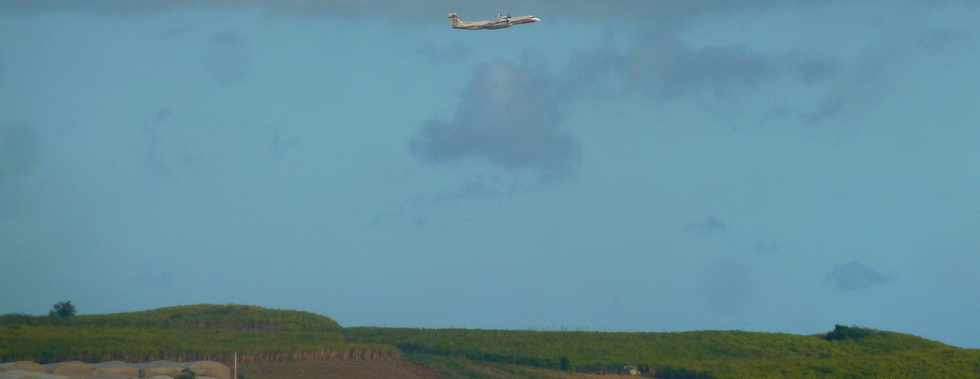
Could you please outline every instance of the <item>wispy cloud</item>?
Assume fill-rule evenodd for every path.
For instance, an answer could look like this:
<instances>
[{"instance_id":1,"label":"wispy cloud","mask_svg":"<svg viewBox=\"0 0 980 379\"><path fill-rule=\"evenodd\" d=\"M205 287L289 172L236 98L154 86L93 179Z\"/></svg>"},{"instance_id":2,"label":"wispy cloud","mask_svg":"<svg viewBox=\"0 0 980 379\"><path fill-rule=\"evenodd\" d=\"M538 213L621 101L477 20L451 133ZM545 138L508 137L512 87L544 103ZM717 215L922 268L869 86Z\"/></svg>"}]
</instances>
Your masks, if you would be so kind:
<instances>
[{"instance_id":1,"label":"wispy cloud","mask_svg":"<svg viewBox=\"0 0 980 379\"><path fill-rule=\"evenodd\" d=\"M134 15L190 8L253 9L263 9L274 12L299 16L320 15L336 15L346 17L373 17L395 22L423 22L434 19L443 24L445 15L450 9L466 14L488 14L500 10L510 11L516 14L534 13L555 20L591 23L614 21L642 21L660 28L670 28L688 23L705 16L758 9L771 9L825 4L821 1L810 0L791 2L768 0L734 1L712 0L696 0L680 2L654 2L638 0L612 2L544 0L519 1L515 0L501 0L490 5L477 2L462 2L451 0L435 0L423 2L407 2L395 0L310 0L292 1L258 0L229 1L225 0L174 0L163 2L154 2L119 0L94 0L82 2L73 2L54 0L11 0L0 3L0 9L37 12L56 11L69 11L119 15Z\"/></svg>"},{"instance_id":2,"label":"wispy cloud","mask_svg":"<svg viewBox=\"0 0 980 379\"><path fill-rule=\"evenodd\" d=\"M621 52L604 46L590 51L581 51L570 66L566 76L576 79L571 85L580 87L595 86L616 77L626 84L622 89L627 92L651 96L660 99L674 99L694 94L705 94L717 97L738 96L743 89L753 89L778 79L788 78L804 84L815 84L832 78L838 71L837 61L801 51L782 54L764 53L745 45L728 45L696 47L682 40L678 34L671 31L643 32L637 36L632 46Z\"/></svg>"},{"instance_id":3,"label":"wispy cloud","mask_svg":"<svg viewBox=\"0 0 980 379\"><path fill-rule=\"evenodd\" d=\"M862 290L886 283L888 278L876 270L865 264L858 261L853 261L843 264L835 265L833 269L828 273L825 280L833 285L835 289L846 292Z\"/></svg>"}]
</instances>

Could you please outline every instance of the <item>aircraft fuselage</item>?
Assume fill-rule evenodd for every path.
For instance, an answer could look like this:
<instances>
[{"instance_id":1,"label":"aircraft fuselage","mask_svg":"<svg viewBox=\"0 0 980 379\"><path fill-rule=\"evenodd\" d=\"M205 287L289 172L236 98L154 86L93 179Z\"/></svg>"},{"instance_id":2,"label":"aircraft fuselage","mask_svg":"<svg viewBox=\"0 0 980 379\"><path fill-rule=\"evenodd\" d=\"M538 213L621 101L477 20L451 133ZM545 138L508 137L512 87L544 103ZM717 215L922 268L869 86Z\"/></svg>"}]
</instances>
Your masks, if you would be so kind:
<instances>
[{"instance_id":1,"label":"aircraft fuselage","mask_svg":"<svg viewBox=\"0 0 980 379\"><path fill-rule=\"evenodd\" d=\"M492 30L508 28L512 26L517 25L539 22L540 18L533 16L519 16L515 17L505 16L500 16L493 20L469 22L462 21L455 13L450 13L449 16L451 28L466 30Z\"/></svg>"}]
</instances>

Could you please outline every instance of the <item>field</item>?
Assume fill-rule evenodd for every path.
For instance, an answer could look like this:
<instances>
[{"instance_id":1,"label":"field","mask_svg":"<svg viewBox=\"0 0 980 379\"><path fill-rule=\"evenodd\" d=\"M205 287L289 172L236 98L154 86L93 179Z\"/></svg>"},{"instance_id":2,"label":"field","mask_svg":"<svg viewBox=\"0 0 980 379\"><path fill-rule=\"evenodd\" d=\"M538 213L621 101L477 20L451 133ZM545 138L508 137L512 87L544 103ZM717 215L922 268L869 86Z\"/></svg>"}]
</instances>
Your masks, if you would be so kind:
<instances>
[{"instance_id":1,"label":"field","mask_svg":"<svg viewBox=\"0 0 980 379\"><path fill-rule=\"evenodd\" d=\"M959 348L905 334L839 325L829 333L817 335L731 331L699 331L668 333L635 333L387 328L362 327L344 328L328 317L312 313L236 305L193 305L105 315L82 315L65 318L19 315L0 316L0 361L32 360L42 363L75 360L93 362L115 360L134 362L167 359L180 361L213 360L230 363L232 353L238 353L242 371L250 379L360 378L383 377L411 379L516 378L569 379L619 378L630 367L651 378L980 378L980 350Z\"/></svg>"},{"instance_id":2,"label":"field","mask_svg":"<svg viewBox=\"0 0 980 379\"><path fill-rule=\"evenodd\" d=\"M787 334L728 331L705 331L670 333L622 333L518 331L491 330L372 328L349 328L344 330L352 341L391 344L410 356L417 355L467 358L474 361L504 363L566 371L619 373L627 364L639 368L647 375L665 378L864 377L914 378L961 378L980 377L980 351L953 347L913 336L896 333L840 326L826 335L807 336Z\"/></svg>"},{"instance_id":3,"label":"field","mask_svg":"<svg viewBox=\"0 0 980 379\"><path fill-rule=\"evenodd\" d=\"M410 354L405 357L411 361L416 362L430 368L439 375L438 378L451 379L628 379L632 376L614 374L600 374L573 372L545 369L513 364L476 361L461 357L443 356L419 354Z\"/></svg>"}]
</instances>

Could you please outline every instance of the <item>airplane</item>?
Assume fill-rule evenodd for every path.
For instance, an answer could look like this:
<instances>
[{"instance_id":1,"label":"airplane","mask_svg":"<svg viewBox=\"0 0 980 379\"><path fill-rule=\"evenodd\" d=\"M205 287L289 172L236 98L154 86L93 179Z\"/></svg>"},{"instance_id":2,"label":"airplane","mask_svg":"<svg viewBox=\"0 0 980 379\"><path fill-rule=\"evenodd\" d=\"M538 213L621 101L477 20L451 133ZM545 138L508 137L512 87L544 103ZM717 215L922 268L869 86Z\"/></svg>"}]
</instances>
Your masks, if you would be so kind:
<instances>
[{"instance_id":1,"label":"airplane","mask_svg":"<svg viewBox=\"0 0 980 379\"><path fill-rule=\"evenodd\" d=\"M496 19L492 20L469 22L462 21L456 13L452 12L448 15L452 29L477 30L492 30L508 28L514 25L518 25L531 23L540 22L540 18L533 16L521 16L511 17L509 13L505 16L501 14L497 15Z\"/></svg>"}]
</instances>

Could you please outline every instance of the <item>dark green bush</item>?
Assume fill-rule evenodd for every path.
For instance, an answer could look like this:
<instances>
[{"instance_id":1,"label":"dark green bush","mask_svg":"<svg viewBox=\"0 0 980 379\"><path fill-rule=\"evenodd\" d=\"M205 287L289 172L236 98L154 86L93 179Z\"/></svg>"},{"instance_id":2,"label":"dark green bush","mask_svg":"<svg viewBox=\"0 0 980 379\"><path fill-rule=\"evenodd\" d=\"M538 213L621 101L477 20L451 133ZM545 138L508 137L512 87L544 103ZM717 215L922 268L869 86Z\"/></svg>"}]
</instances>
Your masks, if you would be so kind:
<instances>
[{"instance_id":1,"label":"dark green bush","mask_svg":"<svg viewBox=\"0 0 980 379\"><path fill-rule=\"evenodd\" d=\"M837 324L833 331L829 332L825 335L825 339L830 341L847 340L860 340L873 335L880 334L880 332L874 329L851 326L846 326Z\"/></svg>"},{"instance_id":2,"label":"dark green bush","mask_svg":"<svg viewBox=\"0 0 980 379\"><path fill-rule=\"evenodd\" d=\"M51 311L49 311L49 316L61 319L66 319L71 317L76 314L76 309L74 305L73 305L70 300L56 303Z\"/></svg>"}]
</instances>

